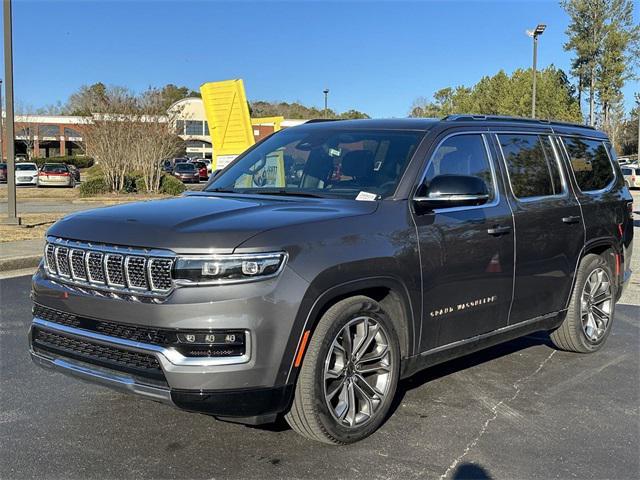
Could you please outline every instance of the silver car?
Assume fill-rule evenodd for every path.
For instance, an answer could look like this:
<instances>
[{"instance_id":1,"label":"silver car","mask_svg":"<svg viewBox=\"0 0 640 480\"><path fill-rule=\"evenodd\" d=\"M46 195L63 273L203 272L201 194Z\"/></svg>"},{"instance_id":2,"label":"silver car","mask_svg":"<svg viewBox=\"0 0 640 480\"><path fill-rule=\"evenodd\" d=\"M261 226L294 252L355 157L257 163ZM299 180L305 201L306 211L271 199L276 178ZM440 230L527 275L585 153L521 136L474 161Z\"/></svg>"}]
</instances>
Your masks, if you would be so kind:
<instances>
[{"instance_id":1,"label":"silver car","mask_svg":"<svg viewBox=\"0 0 640 480\"><path fill-rule=\"evenodd\" d=\"M632 164L634 165L625 165L621 167L622 174L629 188L640 188L640 165Z\"/></svg>"},{"instance_id":2,"label":"silver car","mask_svg":"<svg viewBox=\"0 0 640 480\"><path fill-rule=\"evenodd\" d=\"M75 180L73 175L69 168L64 164L46 163L41 169L38 176L38 187L50 186L71 187L75 187Z\"/></svg>"}]
</instances>

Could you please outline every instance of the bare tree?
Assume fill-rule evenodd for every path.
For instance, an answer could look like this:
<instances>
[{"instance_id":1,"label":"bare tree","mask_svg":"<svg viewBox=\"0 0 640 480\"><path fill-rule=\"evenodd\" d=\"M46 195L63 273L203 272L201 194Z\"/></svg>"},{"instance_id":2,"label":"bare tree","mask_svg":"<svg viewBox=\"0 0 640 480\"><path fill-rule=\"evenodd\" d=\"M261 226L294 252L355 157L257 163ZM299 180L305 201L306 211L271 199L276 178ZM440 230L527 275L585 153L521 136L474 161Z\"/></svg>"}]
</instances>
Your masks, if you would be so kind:
<instances>
[{"instance_id":1,"label":"bare tree","mask_svg":"<svg viewBox=\"0 0 640 480\"><path fill-rule=\"evenodd\" d=\"M156 96L146 93L138 98L125 89L111 89L107 99L107 104L103 106L104 112L93 114L84 129L86 153L94 158L101 165L107 185L113 191L121 191L125 186L126 175L139 174L143 179L147 191L155 192L159 190L162 173L162 160L174 156L181 150L182 140L173 133L172 120L161 108Z\"/></svg>"}]
</instances>

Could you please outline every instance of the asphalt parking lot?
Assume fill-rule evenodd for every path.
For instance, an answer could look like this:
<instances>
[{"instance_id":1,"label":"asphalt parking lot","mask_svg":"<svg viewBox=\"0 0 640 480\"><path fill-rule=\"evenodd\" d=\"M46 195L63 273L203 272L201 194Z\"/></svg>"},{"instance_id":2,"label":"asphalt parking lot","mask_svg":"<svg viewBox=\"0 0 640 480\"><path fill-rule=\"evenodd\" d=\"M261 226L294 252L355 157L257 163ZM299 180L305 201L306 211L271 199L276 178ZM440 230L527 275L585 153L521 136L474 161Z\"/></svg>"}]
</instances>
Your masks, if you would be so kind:
<instances>
[{"instance_id":1,"label":"asphalt parking lot","mask_svg":"<svg viewBox=\"0 0 640 480\"><path fill-rule=\"evenodd\" d=\"M588 356L553 350L545 334L532 335L425 371L402 383L392 416L380 430L365 441L346 447L332 447L306 441L282 424L260 429L220 422L206 416L182 412L163 405L114 392L35 367L28 358L26 335L30 319L29 276L0 279L0 478L408 478L541 478L640 479L640 278L636 272L631 289L617 306L613 331L603 351ZM640 270L640 248L636 248L635 271ZM636 220L636 238L640 239L640 221Z\"/></svg>"}]
</instances>

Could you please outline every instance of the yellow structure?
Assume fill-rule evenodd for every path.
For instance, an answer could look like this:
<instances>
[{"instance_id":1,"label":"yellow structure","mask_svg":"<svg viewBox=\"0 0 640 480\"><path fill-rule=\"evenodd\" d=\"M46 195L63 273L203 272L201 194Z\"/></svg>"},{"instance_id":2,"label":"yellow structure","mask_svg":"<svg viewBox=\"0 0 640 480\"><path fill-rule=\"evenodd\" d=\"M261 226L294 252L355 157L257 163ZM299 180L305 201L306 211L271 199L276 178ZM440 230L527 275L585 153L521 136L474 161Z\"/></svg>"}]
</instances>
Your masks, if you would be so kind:
<instances>
[{"instance_id":1,"label":"yellow structure","mask_svg":"<svg viewBox=\"0 0 640 480\"><path fill-rule=\"evenodd\" d=\"M250 123L254 126L265 125L273 125L273 131L275 132L281 130L281 125L285 118L281 116L273 116L275 117L270 117L252 118Z\"/></svg>"},{"instance_id":2,"label":"yellow structure","mask_svg":"<svg viewBox=\"0 0 640 480\"><path fill-rule=\"evenodd\" d=\"M255 143L253 131L243 82L240 78L226 81L205 83L200 88L213 145L212 170L223 168L244 151Z\"/></svg>"}]
</instances>

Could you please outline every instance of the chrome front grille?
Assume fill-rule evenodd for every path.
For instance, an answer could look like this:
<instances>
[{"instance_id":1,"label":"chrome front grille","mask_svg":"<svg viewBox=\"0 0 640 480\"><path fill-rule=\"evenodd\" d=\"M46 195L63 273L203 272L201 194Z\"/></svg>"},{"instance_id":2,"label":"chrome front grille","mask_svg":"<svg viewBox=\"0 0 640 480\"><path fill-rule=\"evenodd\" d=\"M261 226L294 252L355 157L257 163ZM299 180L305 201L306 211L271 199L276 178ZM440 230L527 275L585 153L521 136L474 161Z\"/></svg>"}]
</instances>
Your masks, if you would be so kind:
<instances>
[{"instance_id":1,"label":"chrome front grille","mask_svg":"<svg viewBox=\"0 0 640 480\"><path fill-rule=\"evenodd\" d=\"M46 269L50 276L72 284L108 291L151 296L165 296L173 289L172 271L174 260L172 252L86 243L48 237L44 256Z\"/></svg>"}]
</instances>

